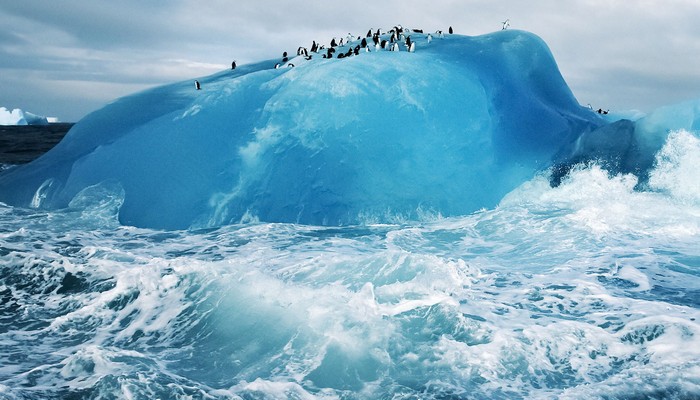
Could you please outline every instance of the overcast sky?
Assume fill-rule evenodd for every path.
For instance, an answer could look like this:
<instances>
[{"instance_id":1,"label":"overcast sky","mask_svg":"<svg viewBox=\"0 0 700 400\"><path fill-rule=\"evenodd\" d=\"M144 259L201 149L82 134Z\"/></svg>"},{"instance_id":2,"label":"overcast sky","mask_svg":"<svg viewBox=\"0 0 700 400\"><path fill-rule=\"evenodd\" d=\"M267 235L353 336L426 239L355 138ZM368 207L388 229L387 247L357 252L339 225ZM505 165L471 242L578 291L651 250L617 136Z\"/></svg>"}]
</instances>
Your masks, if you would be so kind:
<instances>
[{"instance_id":1,"label":"overcast sky","mask_svg":"<svg viewBox=\"0 0 700 400\"><path fill-rule=\"evenodd\" d=\"M299 45L309 46L313 39L327 44L333 36L344 37L349 32L358 35L379 27L385 29L397 24L433 31L453 26L457 34L478 35L499 30L504 19L510 19L512 29L528 30L542 37L551 49L563 75L580 103L616 110L637 110L648 112L657 107L700 97L700 0L436 0L410 1L388 0L356 1L210 0L205 1L105 0L1 0L0 8L0 106L22 109L40 115L55 116L64 121L76 121L116 98L157 85L204 76L229 67L233 59L242 64L277 57L284 51L294 52Z\"/></svg>"}]
</instances>

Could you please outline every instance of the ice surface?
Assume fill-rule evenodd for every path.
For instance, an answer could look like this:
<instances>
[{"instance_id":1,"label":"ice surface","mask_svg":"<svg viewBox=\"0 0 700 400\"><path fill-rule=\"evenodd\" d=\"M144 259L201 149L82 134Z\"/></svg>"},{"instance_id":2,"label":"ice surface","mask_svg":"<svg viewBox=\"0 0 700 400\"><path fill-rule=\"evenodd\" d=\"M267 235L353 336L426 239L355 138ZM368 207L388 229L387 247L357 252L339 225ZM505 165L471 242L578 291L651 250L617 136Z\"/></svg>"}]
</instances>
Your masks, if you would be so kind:
<instances>
[{"instance_id":1,"label":"ice surface","mask_svg":"<svg viewBox=\"0 0 700 400\"><path fill-rule=\"evenodd\" d=\"M449 35L428 41L423 33L410 35L417 47L415 53L374 50L343 59L323 59L318 53L309 61L297 56L276 70L274 59L199 78L201 89L196 91L192 81L176 83L122 98L79 121L56 148L31 164L13 169L0 176L0 202L46 209L65 208L77 194L94 185L111 187L125 196L118 218L122 224L158 228L211 227L252 220L330 225L413 220L435 215L455 216L495 206L505 194L554 163L564 166L590 158L626 156L613 166L636 173L652 165L655 151L661 147L670 123L695 126L697 107L692 103L681 110L672 108L636 121L613 123L579 104L564 81L546 44L532 33L510 30L476 37Z\"/></svg>"},{"instance_id":2,"label":"ice surface","mask_svg":"<svg viewBox=\"0 0 700 400\"><path fill-rule=\"evenodd\" d=\"M30 113L17 108L11 111L4 107L0 107L0 125L45 125L51 122L58 122L54 117L48 118Z\"/></svg>"}]
</instances>

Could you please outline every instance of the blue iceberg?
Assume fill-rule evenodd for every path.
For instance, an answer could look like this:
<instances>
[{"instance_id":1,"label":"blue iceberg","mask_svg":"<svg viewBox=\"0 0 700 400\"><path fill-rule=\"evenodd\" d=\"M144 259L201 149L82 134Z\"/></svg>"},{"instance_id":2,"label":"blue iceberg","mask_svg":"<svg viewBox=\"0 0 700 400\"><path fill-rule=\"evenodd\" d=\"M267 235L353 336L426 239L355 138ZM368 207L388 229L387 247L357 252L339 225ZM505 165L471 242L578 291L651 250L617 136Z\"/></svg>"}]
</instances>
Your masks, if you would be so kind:
<instances>
[{"instance_id":1,"label":"blue iceberg","mask_svg":"<svg viewBox=\"0 0 700 400\"><path fill-rule=\"evenodd\" d=\"M503 196L538 172L557 164L563 172L569 164L600 155L612 159L627 153L630 159L618 163L631 170L649 160L662 144L655 121L615 122L579 104L563 79L548 47L540 38L528 32L509 30L475 37L452 35L429 40L426 34L411 34L416 51L388 51L374 47L348 58L295 57L275 69L276 60L266 60L198 79L202 90L196 90L192 81L174 83L122 98L80 120L59 145L33 163L9 170L0 177L0 202L52 210L86 202L79 200L97 188L110 188L124 198L118 215L121 224L164 229L211 227L252 220L327 225L413 220L435 215L454 216L496 206ZM622 133L609 141L611 131ZM697 126L697 112L691 119Z\"/></svg>"}]
</instances>

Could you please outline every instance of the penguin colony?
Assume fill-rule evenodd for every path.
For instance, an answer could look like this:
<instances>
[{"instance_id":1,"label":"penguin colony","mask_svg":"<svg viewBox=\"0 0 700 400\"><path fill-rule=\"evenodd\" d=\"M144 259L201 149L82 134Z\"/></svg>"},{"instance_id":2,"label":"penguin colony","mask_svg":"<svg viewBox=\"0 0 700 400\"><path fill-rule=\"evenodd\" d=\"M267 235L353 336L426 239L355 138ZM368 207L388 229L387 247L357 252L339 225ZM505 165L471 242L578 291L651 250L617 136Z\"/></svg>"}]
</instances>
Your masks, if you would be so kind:
<instances>
[{"instance_id":1,"label":"penguin colony","mask_svg":"<svg viewBox=\"0 0 700 400\"><path fill-rule=\"evenodd\" d=\"M306 60L312 60L314 56L319 56L324 59L330 59L334 58L341 59L359 55L361 52L382 51L401 51L402 46L407 52L415 52L416 46L415 42L411 40L411 35L423 35L430 44L432 40L432 33L424 34L423 29L409 29L397 25L387 31L369 29L365 36L355 36L349 33L340 39L332 38L328 47L321 45L314 40L309 48L301 46L297 48L296 55ZM287 52L284 52L281 61L275 64L274 68L293 67ZM442 31L436 31L437 37L444 38ZM449 26L449 33L453 34L453 28Z\"/></svg>"},{"instance_id":2,"label":"penguin colony","mask_svg":"<svg viewBox=\"0 0 700 400\"><path fill-rule=\"evenodd\" d=\"M308 61L312 60L314 56L319 56L324 59L330 59L334 58L341 59L359 55L361 52L382 51L401 51L402 46L408 52L416 52L416 43L411 39L411 35L421 35L427 39L427 43L431 42L434 35L430 33L424 34L423 29L411 29L405 28L400 25L397 25L387 31L369 29L365 36L355 36L349 33L343 38L338 39L334 37L330 42L329 47L319 44L314 40L309 48L301 46L297 48L296 56ZM275 63L274 68L278 69L284 67L290 68L295 66L290 60L289 53L284 51L280 62ZM444 31L439 30L434 33L439 38L444 38ZM451 25L448 30L449 34L454 34ZM232 70L236 68L235 60L232 64Z\"/></svg>"},{"instance_id":3,"label":"penguin colony","mask_svg":"<svg viewBox=\"0 0 700 400\"><path fill-rule=\"evenodd\" d=\"M441 38L446 37L442 30L425 34L422 29L410 29L397 25L387 31L369 29L364 37L348 33L346 37L338 39L332 38L329 47L319 44L314 40L309 48L301 46L297 48L296 56L308 61L312 60L314 56L319 56L324 59L330 59L334 58L341 59L359 55L362 52L383 51L401 51L402 46L405 51L413 53L416 49L416 43L411 39L411 35L421 35L429 45L434 37ZM285 68L291 68L296 65L291 62L289 54L284 51L281 60L274 65L274 69ZM231 69L235 70L237 66L235 59L231 65ZM201 86L198 81L195 81L196 90L200 90ZM448 29L449 34L455 33L451 25ZM505 22L503 29L506 29Z\"/></svg>"}]
</instances>

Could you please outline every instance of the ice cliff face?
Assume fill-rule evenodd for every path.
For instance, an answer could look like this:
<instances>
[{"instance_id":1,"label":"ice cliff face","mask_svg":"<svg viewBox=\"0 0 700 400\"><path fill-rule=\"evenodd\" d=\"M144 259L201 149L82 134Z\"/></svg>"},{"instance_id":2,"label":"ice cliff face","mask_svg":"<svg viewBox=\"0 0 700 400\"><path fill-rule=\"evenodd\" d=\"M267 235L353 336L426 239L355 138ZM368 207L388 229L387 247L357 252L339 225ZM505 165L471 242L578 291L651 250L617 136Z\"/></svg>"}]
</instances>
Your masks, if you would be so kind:
<instances>
[{"instance_id":1,"label":"ice cliff face","mask_svg":"<svg viewBox=\"0 0 700 400\"><path fill-rule=\"evenodd\" d=\"M427 215L460 215L496 205L505 194L554 162L578 157L577 139L608 124L601 116L579 105L564 81L546 44L533 34L520 31L503 31L478 37L451 35L429 41L424 34L410 34L417 47L414 53L376 49L343 59L323 59L319 52L310 61L298 56L275 70L276 59L248 65L199 79L201 90L195 90L192 80L161 87L120 99L79 121L56 148L31 164L13 169L0 177L0 201L43 208L74 206L90 191L107 188L123 199L118 217L123 224L167 229L216 226L248 220L334 225L414 219Z\"/></svg>"}]
</instances>

